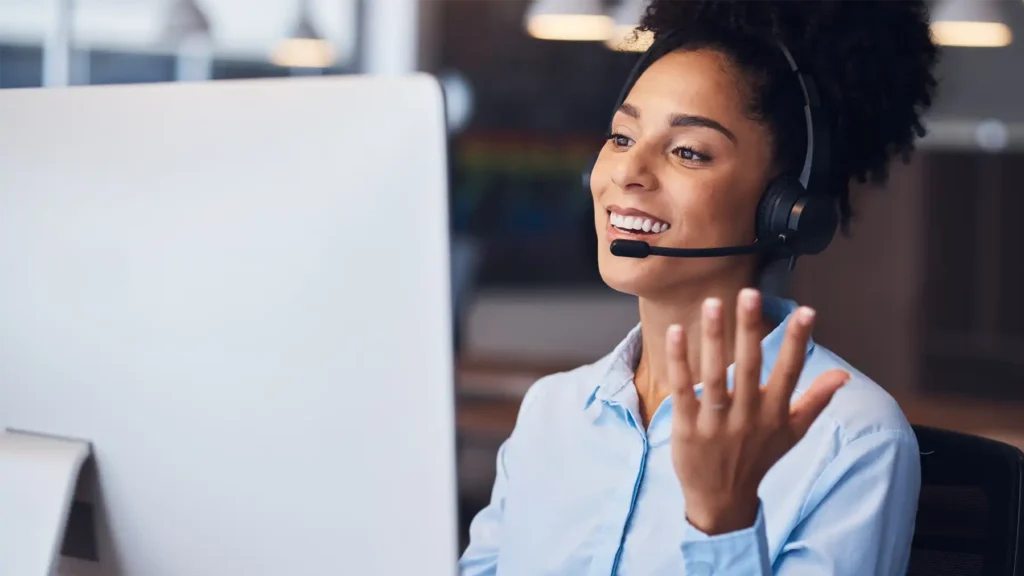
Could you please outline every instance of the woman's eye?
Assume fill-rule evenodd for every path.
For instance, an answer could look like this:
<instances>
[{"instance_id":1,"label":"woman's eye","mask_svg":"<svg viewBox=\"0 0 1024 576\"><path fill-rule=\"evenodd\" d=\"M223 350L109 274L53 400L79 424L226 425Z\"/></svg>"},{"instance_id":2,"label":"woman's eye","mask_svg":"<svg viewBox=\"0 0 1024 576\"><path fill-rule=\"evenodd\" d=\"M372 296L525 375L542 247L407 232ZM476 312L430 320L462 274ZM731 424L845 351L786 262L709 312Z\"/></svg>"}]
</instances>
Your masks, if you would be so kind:
<instances>
[{"instance_id":1,"label":"woman's eye","mask_svg":"<svg viewBox=\"0 0 1024 576\"><path fill-rule=\"evenodd\" d=\"M619 147L628 147L633 141L629 138L620 134L613 134L609 136L609 138L614 146Z\"/></svg>"},{"instance_id":2,"label":"woman's eye","mask_svg":"<svg viewBox=\"0 0 1024 576\"><path fill-rule=\"evenodd\" d=\"M696 162L705 162L709 160L709 158L695 151L691 148L685 147L680 147L675 150L676 155L685 160Z\"/></svg>"}]
</instances>

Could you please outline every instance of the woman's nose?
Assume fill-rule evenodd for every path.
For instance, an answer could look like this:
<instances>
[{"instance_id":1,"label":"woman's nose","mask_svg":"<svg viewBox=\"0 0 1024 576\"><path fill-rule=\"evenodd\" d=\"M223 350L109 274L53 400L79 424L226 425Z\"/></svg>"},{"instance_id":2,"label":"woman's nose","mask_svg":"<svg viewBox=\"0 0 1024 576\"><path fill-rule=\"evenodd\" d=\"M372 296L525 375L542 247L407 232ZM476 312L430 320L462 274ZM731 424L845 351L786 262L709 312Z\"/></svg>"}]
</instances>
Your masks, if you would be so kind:
<instances>
[{"instance_id":1,"label":"woman's nose","mask_svg":"<svg viewBox=\"0 0 1024 576\"><path fill-rule=\"evenodd\" d=\"M650 151L639 144L635 144L624 153L612 156L616 163L611 172L611 179L619 188L625 191L634 191L638 192L655 190L657 186L657 179L653 171L653 163Z\"/></svg>"}]
</instances>

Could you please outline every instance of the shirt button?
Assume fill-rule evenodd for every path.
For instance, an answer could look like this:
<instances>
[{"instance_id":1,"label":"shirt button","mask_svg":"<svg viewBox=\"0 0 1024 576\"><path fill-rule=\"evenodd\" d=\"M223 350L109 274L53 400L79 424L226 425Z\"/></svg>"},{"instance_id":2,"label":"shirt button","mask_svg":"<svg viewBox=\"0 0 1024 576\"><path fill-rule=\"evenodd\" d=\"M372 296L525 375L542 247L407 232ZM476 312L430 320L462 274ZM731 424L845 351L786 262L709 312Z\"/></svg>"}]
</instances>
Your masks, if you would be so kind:
<instances>
[{"instance_id":1,"label":"shirt button","mask_svg":"<svg viewBox=\"0 0 1024 576\"><path fill-rule=\"evenodd\" d=\"M712 565L706 562L695 562L691 567L693 570L692 574L688 573L688 576L712 576L713 573L713 569Z\"/></svg>"}]
</instances>

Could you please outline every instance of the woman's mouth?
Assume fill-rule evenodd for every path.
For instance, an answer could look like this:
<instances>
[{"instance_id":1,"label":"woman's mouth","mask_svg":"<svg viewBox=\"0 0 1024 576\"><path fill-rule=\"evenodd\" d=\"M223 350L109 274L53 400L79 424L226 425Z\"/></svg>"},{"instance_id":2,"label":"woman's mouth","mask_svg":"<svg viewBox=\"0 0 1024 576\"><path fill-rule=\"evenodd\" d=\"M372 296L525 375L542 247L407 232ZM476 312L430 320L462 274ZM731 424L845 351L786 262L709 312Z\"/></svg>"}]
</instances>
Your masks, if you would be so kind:
<instances>
[{"instance_id":1,"label":"woman's mouth","mask_svg":"<svg viewBox=\"0 0 1024 576\"><path fill-rule=\"evenodd\" d=\"M611 227L620 232L630 234L645 235L658 234L666 231L672 226L668 223L657 219L649 215L641 213L635 213L624 214L613 211L609 211L609 223Z\"/></svg>"}]
</instances>

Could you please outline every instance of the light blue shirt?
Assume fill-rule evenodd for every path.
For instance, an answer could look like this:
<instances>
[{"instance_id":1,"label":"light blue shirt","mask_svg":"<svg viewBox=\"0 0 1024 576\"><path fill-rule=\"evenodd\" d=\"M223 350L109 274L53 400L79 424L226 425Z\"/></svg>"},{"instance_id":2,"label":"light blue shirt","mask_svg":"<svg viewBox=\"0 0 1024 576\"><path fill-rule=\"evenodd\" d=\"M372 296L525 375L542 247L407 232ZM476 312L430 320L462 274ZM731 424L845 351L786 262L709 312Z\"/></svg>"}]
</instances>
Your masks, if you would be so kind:
<instances>
[{"instance_id":1,"label":"light blue shirt","mask_svg":"<svg viewBox=\"0 0 1024 576\"><path fill-rule=\"evenodd\" d=\"M462 576L631 576L726 576L743 575L886 576L906 573L921 481L917 438L895 401L883 389L824 347L810 342L804 369L794 396L799 396L824 371L839 367L853 374L803 439L771 469L759 487L760 508L755 525L745 530L714 536L703 534L685 520L684 497L670 458L671 398L656 410L646 431L641 423L633 374L641 346L639 326L609 355L593 364L543 378L531 387L522 403L514 430L499 450L492 499L470 525L470 544L459 562ZM763 341L762 384L775 362L783 339L785 319L796 307L793 302L765 297L765 317L779 324Z\"/></svg>"}]
</instances>

